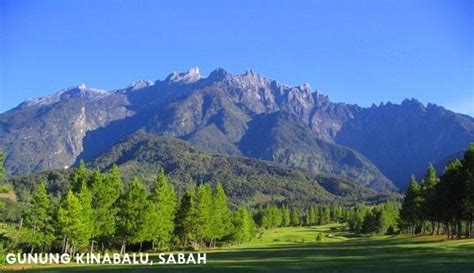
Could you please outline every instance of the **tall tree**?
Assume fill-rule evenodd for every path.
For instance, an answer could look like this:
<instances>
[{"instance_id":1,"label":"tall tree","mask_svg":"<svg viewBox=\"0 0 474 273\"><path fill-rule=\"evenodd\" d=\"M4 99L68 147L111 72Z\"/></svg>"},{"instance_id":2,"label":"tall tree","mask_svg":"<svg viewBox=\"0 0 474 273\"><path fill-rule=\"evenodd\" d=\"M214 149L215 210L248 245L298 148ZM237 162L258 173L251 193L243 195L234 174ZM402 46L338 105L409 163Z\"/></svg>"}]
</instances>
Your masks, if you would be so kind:
<instances>
[{"instance_id":1,"label":"tall tree","mask_svg":"<svg viewBox=\"0 0 474 273\"><path fill-rule=\"evenodd\" d=\"M74 254L77 249L82 247L87 246L88 241L90 236L87 231L88 231L84 221L81 203L78 197L70 190L69 190L63 198L57 212L58 225L63 236L63 252Z\"/></svg>"},{"instance_id":2,"label":"tall tree","mask_svg":"<svg viewBox=\"0 0 474 273\"><path fill-rule=\"evenodd\" d=\"M88 177L88 171L83 160L81 160L78 167L71 173L71 178L70 176L71 184L71 188L73 192L79 192L81 188L84 183L87 183Z\"/></svg>"},{"instance_id":3,"label":"tall tree","mask_svg":"<svg viewBox=\"0 0 474 273\"><path fill-rule=\"evenodd\" d=\"M117 232L122 241L121 254L125 253L127 243L141 243L146 238L146 234L144 232L144 224L146 215L149 208L149 203L147 193L145 188L141 181L137 178L134 178L126 191L120 199L118 203L118 223Z\"/></svg>"},{"instance_id":4,"label":"tall tree","mask_svg":"<svg viewBox=\"0 0 474 273\"><path fill-rule=\"evenodd\" d=\"M189 188L181 198L175 220L175 231L182 245L187 247L190 242L194 247L197 236L198 220L196 201L196 191L194 187Z\"/></svg>"},{"instance_id":5,"label":"tall tree","mask_svg":"<svg viewBox=\"0 0 474 273\"><path fill-rule=\"evenodd\" d=\"M423 219L425 219L431 222L431 233L434 233L435 229L435 223L439 217L439 210L436 203L436 187L439 181L438 177L437 177L435 169L432 164L429 164L426 174L420 185L420 197L422 198L421 211Z\"/></svg>"},{"instance_id":6,"label":"tall tree","mask_svg":"<svg viewBox=\"0 0 474 273\"><path fill-rule=\"evenodd\" d=\"M291 221L291 225L294 226L299 226L301 223L299 211L295 208L293 210L292 208L290 215Z\"/></svg>"},{"instance_id":7,"label":"tall tree","mask_svg":"<svg viewBox=\"0 0 474 273\"><path fill-rule=\"evenodd\" d=\"M420 194L420 188L414 176L413 175L406 191L402 206L400 213L400 216L404 226L405 226L414 234L420 232L421 228L421 224L422 216L421 208L423 200Z\"/></svg>"},{"instance_id":8,"label":"tall tree","mask_svg":"<svg viewBox=\"0 0 474 273\"><path fill-rule=\"evenodd\" d=\"M317 222L317 211L314 206L311 206L309 210L308 215L309 225L315 225Z\"/></svg>"},{"instance_id":9,"label":"tall tree","mask_svg":"<svg viewBox=\"0 0 474 273\"><path fill-rule=\"evenodd\" d=\"M233 226L232 225L232 215L225 192L221 184L219 182L216 187L215 193L213 197L212 221L212 225L211 227L212 231L211 246L215 246L217 240L219 240L231 234Z\"/></svg>"},{"instance_id":10,"label":"tall tree","mask_svg":"<svg viewBox=\"0 0 474 273\"><path fill-rule=\"evenodd\" d=\"M359 204L357 205L351 209L350 214L348 217L348 222L350 230L356 232L362 232L362 228L364 220L367 214L370 212L368 208L363 204Z\"/></svg>"},{"instance_id":11,"label":"tall tree","mask_svg":"<svg viewBox=\"0 0 474 273\"><path fill-rule=\"evenodd\" d=\"M446 168L444 174L441 178L441 183L440 181L442 191L441 191L444 196L444 201L446 213L448 217L448 221L451 225L451 238L455 235L459 238L461 237L462 220L464 215L464 203L466 191L465 183L462 170L463 168L462 162L459 160L454 160L449 163Z\"/></svg>"},{"instance_id":12,"label":"tall tree","mask_svg":"<svg viewBox=\"0 0 474 273\"><path fill-rule=\"evenodd\" d=\"M197 196L196 208L197 212L197 238L200 242L201 246L204 246L206 241L210 240L212 236L212 216L213 212L212 211L213 207L212 196L212 190L209 183L201 184L198 189Z\"/></svg>"},{"instance_id":13,"label":"tall tree","mask_svg":"<svg viewBox=\"0 0 474 273\"><path fill-rule=\"evenodd\" d=\"M146 228L151 228L150 232L152 236L152 240L157 243L160 248L167 247L171 239L174 228L174 221L177 203L176 200L176 195L173 187L169 182L168 178L162 169L160 170L155 180L151 195L152 215L146 219L150 222L155 222L154 224L150 223L151 226Z\"/></svg>"},{"instance_id":14,"label":"tall tree","mask_svg":"<svg viewBox=\"0 0 474 273\"><path fill-rule=\"evenodd\" d=\"M250 241L253 235L254 231L254 223L252 218L248 210L244 207L240 207L234 215L233 220L234 230L232 236L234 242L240 243Z\"/></svg>"},{"instance_id":15,"label":"tall tree","mask_svg":"<svg viewBox=\"0 0 474 273\"><path fill-rule=\"evenodd\" d=\"M474 218L474 143L471 143L468 148L464 154L463 163L464 174L465 184L466 182L465 189L465 193L466 198L464 201L464 209L466 214L467 220L467 236L470 238L474 237L474 228L473 224Z\"/></svg>"},{"instance_id":16,"label":"tall tree","mask_svg":"<svg viewBox=\"0 0 474 273\"><path fill-rule=\"evenodd\" d=\"M46 184L42 182L38 184L36 193L33 196L31 202L31 208L25 212L24 227L27 228L29 242L31 245L31 252L33 252L35 246L44 249L51 244L54 239L52 220L52 207L50 198L46 190Z\"/></svg>"},{"instance_id":17,"label":"tall tree","mask_svg":"<svg viewBox=\"0 0 474 273\"><path fill-rule=\"evenodd\" d=\"M289 210L287 205L285 205L281 208L282 220L282 225L283 227L287 227L290 226L291 222L290 210Z\"/></svg>"},{"instance_id":18,"label":"tall tree","mask_svg":"<svg viewBox=\"0 0 474 273\"><path fill-rule=\"evenodd\" d=\"M79 193L77 194L78 200L80 204L81 210L81 214L80 218L82 222L82 232L83 232L82 236L87 237L87 240L91 239L94 232L94 212L92 206L92 194L89 188L86 183L83 183ZM91 245L91 253L93 249L93 245Z\"/></svg>"},{"instance_id":19,"label":"tall tree","mask_svg":"<svg viewBox=\"0 0 474 273\"><path fill-rule=\"evenodd\" d=\"M90 180L91 186L91 191L93 196L92 201L92 206L94 213L94 236L103 242L110 238L115 233L116 225L117 209L115 205L123 189L123 185L118 167L114 165L107 174L102 174L98 169L93 173Z\"/></svg>"}]
</instances>

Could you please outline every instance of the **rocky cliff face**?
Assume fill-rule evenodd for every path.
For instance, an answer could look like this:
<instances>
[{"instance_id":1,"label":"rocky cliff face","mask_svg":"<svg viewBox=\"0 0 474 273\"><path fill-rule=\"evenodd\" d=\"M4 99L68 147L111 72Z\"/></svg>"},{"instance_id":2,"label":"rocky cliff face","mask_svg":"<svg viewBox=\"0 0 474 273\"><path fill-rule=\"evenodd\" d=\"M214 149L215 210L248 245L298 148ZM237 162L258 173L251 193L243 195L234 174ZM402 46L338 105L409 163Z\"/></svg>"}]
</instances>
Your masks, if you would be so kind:
<instances>
[{"instance_id":1,"label":"rocky cliff face","mask_svg":"<svg viewBox=\"0 0 474 273\"><path fill-rule=\"evenodd\" d=\"M313 92L308 83L292 87L264 77L250 70L240 75L233 75L222 69L216 69L207 77L201 76L199 69L195 68L185 72L174 72L164 80L136 82L126 88L107 92L88 88L83 85L61 91L51 96L30 100L7 112L0 115L0 149L7 153L6 166L11 175L46 169L70 166L80 158L91 159L124 138L141 129L154 134L171 136L183 139L214 152L231 155L244 155L279 162L290 166L305 168L316 172L335 173L372 187L389 187L385 175L402 187L411 173L419 173L419 169L448 155L463 149L474 137L474 120L470 117L457 114L435 105L425 106L415 101L404 101L402 105L388 104L366 108L344 103L334 103L317 91ZM275 123L266 123L265 130L255 125L261 120L271 120L274 113L287 113L292 117L280 119ZM287 134L286 131L298 131L293 126L295 122L304 127L304 132ZM280 126L283 119L287 125ZM256 143L247 141L254 138Z\"/></svg>"},{"instance_id":2,"label":"rocky cliff face","mask_svg":"<svg viewBox=\"0 0 474 273\"><path fill-rule=\"evenodd\" d=\"M5 165L10 174L17 174L38 171L53 168L66 168L75 162L76 157L83 152L82 142L87 132L107 125L114 120L122 119L132 114L126 107L128 103L126 97L85 87L84 84L76 87L63 90L51 96L30 100L7 112L0 115L0 149L7 154Z\"/></svg>"},{"instance_id":3,"label":"rocky cliff face","mask_svg":"<svg viewBox=\"0 0 474 273\"><path fill-rule=\"evenodd\" d=\"M430 104L425 106L414 99L406 99L399 105L389 103L365 109L356 114L354 118L345 123L336 136L337 143L350 147L362 153L374 163L387 177L396 182L401 186L408 183L411 175L423 174L430 162L434 164L451 154L466 149L468 143L474 140L474 119L468 116L454 113L436 105Z\"/></svg>"}]
</instances>

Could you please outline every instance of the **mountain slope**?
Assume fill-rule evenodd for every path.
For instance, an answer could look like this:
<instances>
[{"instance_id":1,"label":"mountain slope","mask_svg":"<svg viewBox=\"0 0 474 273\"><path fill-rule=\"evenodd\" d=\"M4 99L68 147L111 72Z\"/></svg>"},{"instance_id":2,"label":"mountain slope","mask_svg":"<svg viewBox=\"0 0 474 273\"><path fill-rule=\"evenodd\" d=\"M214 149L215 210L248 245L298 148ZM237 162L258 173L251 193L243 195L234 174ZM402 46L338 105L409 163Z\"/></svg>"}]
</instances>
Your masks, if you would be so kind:
<instances>
[{"instance_id":1,"label":"mountain slope","mask_svg":"<svg viewBox=\"0 0 474 273\"><path fill-rule=\"evenodd\" d=\"M363 156L357 152L344 147L318 139L310 129L293 115L286 112L278 112L257 116L251 121L247 132L240 141L239 148L245 156L253 157L281 163L288 166L303 168L317 173L334 175L344 177L349 181L380 191L389 190L394 190L393 184L368 160Z\"/></svg>"},{"instance_id":2,"label":"mountain slope","mask_svg":"<svg viewBox=\"0 0 474 273\"><path fill-rule=\"evenodd\" d=\"M221 182L231 198L235 202L244 200L249 203L261 204L272 200L278 202L288 202L293 204L304 205L313 202L339 202L346 203L358 200L372 201L387 197L391 194L386 195L349 183L338 177L331 177L319 176L301 169L292 169L273 163L240 157L234 157L212 154L194 147L183 141L173 138L138 132L125 140L115 145L106 152L88 163L89 167L97 167L103 169L109 169L115 162L119 167L126 180L131 180L132 176L137 176L150 185L156 172L162 167L169 175L172 181L177 187L180 192L194 182L201 183L209 182L213 184Z\"/></svg>"},{"instance_id":3,"label":"mountain slope","mask_svg":"<svg viewBox=\"0 0 474 273\"><path fill-rule=\"evenodd\" d=\"M136 82L126 88L107 92L80 86L61 91L51 96L30 100L7 112L0 115L0 150L5 151L7 156L5 164L10 175L39 171L52 168L61 168L70 166L82 158L88 160L100 155L115 144L139 130L155 134L181 138L210 151L228 155L244 155L271 160L292 166L300 166L313 171L336 173L361 182L358 177L364 180L361 184L388 188L386 181L375 185L370 181L390 179L399 187L403 187L411 173L417 173L428 165L464 148L469 142L474 140L474 120L468 116L457 114L435 105L425 106L415 101L404 101L402 105L388 104L366 108L344 103L334 103L317 91L313 92L308 84L291 87L261 76L251 70L239 75L233 75L222 69L217 69L203 78L197 68L183 73L173 73L163 80ZM306 128L301 136L278 133L286 141L265 133L278 131L278 126L256 133L255 121L277 112L286 112L296 117L300 125ZM251 135L258 135L276 143L264 143L271 153L257 154L249 151L245 144ZM353 158L342 163L345 154ZM283 144L291 144L295 146L287 150Z\"/></svg>"},{"instance_id":4,"label":"mountain slope","mask_svg":"<svg viewBox=\"0 0 474 273\"><path fill-rule=\"evenodd\" d=\"M362 153L369 159L389 178L402 188L409 180L412 174L424 173L430 162L434 164L453 153L464 150L474 138L474 119L468 116L454 113L436 105L430 104L426 106L413 99L403 101L401 105L387 104L364 109L351 120L345 123L336 138L337 143L350 147Z\"/></svg>"},{"instance_id":5,"label":"mountain slope","mask_svg":"<svg viewBox=\"0 0 474 273\"><path fill-rule=\"evenodd\" d=\"M108 125L111 121L122 119L132 114L127 108L128 103L125 98L117 96L107 92L88 88L83 85L77 87L63 90L49 97L36 99L24 102L16 108L0 115L0 150L5 151L7 155L5 165L10 174L16 174L53 168L69 167L83 150L82 141L87 132Z\"/></svg>"}]
</instances>

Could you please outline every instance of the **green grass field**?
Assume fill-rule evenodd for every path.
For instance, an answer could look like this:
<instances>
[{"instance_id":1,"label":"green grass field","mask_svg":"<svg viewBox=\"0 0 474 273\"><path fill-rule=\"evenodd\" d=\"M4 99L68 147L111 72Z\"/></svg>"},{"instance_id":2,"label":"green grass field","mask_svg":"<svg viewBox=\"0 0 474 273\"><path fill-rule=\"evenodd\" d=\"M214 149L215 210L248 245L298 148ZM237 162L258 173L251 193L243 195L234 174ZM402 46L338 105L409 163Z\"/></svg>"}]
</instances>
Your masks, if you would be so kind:
<instances>
[{"instance_id":1,"label":"green grass field","mask_svg":"<svg viewBox=\"0 0 474 273\"><path fill-rule=\"evenodd\" d=\"M223 249L207 252L207 265L176 265L130 266L84 266L38 267L28 272L135 272L139 273L156 272L223 272L227 273L240 272L310 272L318 273L329 272L333 273L340 272L415 272L419 273L434 272L463 272L470 273L474 272L474 239L454 240L445 240L440 236L379 236L368 238L351 236L335 224L317 227L281 228L265 232L262 236L248 243ZM324 237L321 242L315 242L317 233L323 233Z\"/></svg>"}]
</instances>

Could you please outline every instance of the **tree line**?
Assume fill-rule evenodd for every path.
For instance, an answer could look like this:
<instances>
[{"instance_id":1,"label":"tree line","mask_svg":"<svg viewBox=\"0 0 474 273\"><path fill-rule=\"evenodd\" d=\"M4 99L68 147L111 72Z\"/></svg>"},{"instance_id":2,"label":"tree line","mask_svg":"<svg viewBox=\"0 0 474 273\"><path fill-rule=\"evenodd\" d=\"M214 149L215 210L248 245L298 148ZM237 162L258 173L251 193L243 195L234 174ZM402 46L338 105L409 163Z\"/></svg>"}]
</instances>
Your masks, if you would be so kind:
<instances>
[{"instance_id":1,"label":"tree line","mask_svg":"<svg viewBox=\"0 0 474 273\"><path fill-rule=\"evenodd\" d=\"M342 223L346 222L348 209L338 205L312 205L307 209L290 208L286 205L278 206L271 204L261 208L252 209L253 218L258 228L267 229L281 227L311 226L318 225L322 225L332 223Z\"/></svg>"},{"instance_id":2,"label":"tree line","mask_svg":"<svg viewBox=\"0 0 474 273\"><path fill-rule=\"evenodd\" d=\"M45 183L39 183L30 203L23 213L21 222L14 240L17 246L24 248L28 247L30 252L55 250L67 253L74 253L79 250L102 251L118 247L123 254L129 245L140 251L145 247L155 249L214 247L220 242L235 242L239 243L250 240L254 233L255 225L248 209L240 206L234 213L230 210L226 194L219 183L213 191L209 183L194 186L187 190L180 199L163 171L158 173L149 192L140 180L135 178L124 190L118 167L114 166L106 173L97 170L90 172L82 161L78 168L72 172L70 189L61 197L60 202L54 202L48 194Z\"/></svg>"},{"instance_id":3,"label":"tree line","mask_svg":"<svg viewBox=\"0 0 474 273\"><path fill-rule=\"evenodd\" d=\"M209 183L190 186L179 198L163 169L159 172L149 190L138 178L133 179L125 188L118 167L114 166L105 173L97 169L92 171L86 168L83 162L71 173L69 189L56 200L49 194L45 183L39 183L29 202L22 211L20 223L16 224L12 232L3 234L15 247L30 251L55 251L65 253L74 253L79 250L100 251L119 249L122 254L129 248L140 251L147 249L191 249L213 247L229 243L241 243L251 240L258 232L279 227L323 225L330 223L346 223L351 232L369 234L392 234L403 232L415 234L425 233L447 234L449 238L473 237L474 195L474 144L470 144L462 160L454 160L448 163L443 175L438 176L433 166L429 166L424 177L419 184L413 176L401 204L393 201L377 205L358 204L352 207L322 204L301 208L271 205L249 209L243 204L231 211L225 191L219 182L213 189ZM5 171L0 167L0 176L5 177Z\"/></svg>"},{"instance_id":4,"label":"tree line","mask_svg":"<svg viewBox=\"0 0 474 273\"><path fill-rule=\"evenodd\" d=\"M403 231L414 234L426 233L435 234L446 234L449 238L473 237L474 195L474 144L470 144L468 148L465 152L462 160L455 159L447 164L442 175L438 176L433 165L429 166L423 179L419 183L414 176L413 176L407 188L400 213L400 226Z\"/></svg>"},{"instance_id":5,"label":"tree line","mask_svg":"<svg viewBox=\"0 0 474 273\"><path fill-rule=\"evenodd\" d=\"M350 209L347 218L348 227L353 233L372 234L394 234L399 232L399 206L395 201L390 201L385 203L373 206L368 206L363 204L359 204Z\"/></svg>"}]
</instances>

